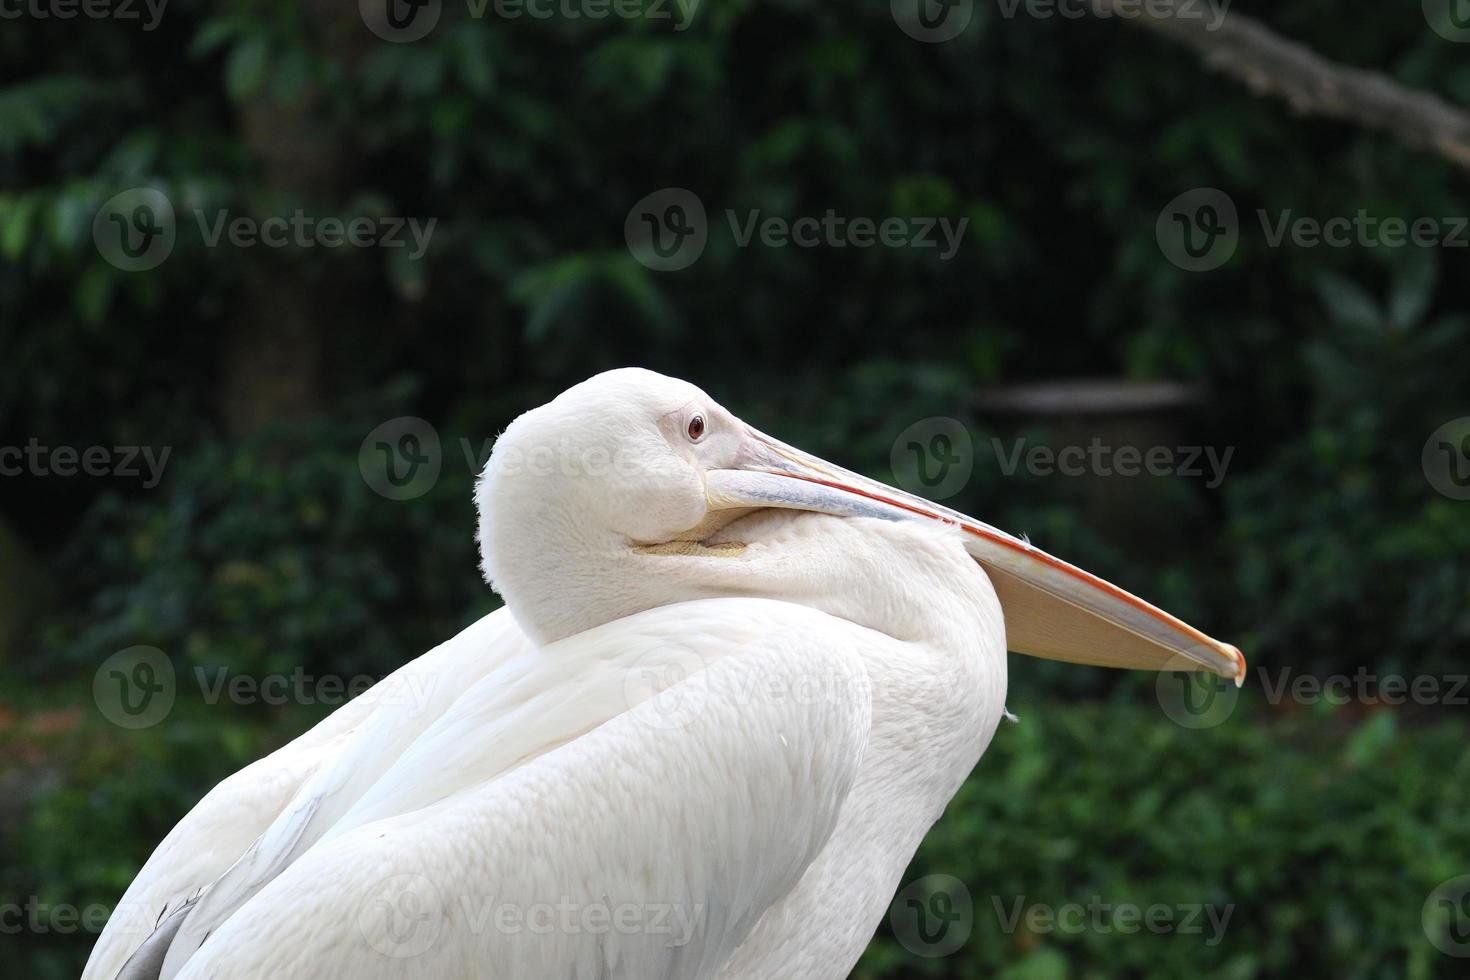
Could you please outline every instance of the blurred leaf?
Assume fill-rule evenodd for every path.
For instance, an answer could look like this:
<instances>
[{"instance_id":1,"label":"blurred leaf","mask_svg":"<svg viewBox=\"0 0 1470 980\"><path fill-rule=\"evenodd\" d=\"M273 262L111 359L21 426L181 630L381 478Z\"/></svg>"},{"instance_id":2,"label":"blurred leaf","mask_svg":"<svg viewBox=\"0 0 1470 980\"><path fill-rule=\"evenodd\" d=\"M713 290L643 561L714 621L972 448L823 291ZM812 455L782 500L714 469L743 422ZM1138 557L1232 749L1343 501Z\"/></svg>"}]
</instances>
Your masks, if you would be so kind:
<instances>
[{"instance_id":1,"label":"blurred leaf","mask_svg":"<svg viewBox=\"0 0 1470 980\"><path fill-rule=\"evenodd\" d=\"M226 42L244 32L244 27L237 21L231 18L216 18L205 21L189 45L189 53L196 58L204 57L223 46Z\"/></svg>"},{"instance_id":2,"label":"blurred leaf","mask_svg":"<svg viewBox=\"0 0 1470 980\"><path fill-rule=\"evenodd\" d=\"M78 314L86 324L95 326L101 323L106 316L113 292L115 281L112 268L101 262L93 262L83 274L77 286L74 298Z\"/></svg>"},{"instance_id":3,"label":"blurred leaf","mask_svg":"<svg viewBox=\"0 0 1470 980\"><path fill-rule=\"evenodd\" d=\"M271 89L272 96L277 102L290 103L300 101L311 82L312 67L308 53L300 48L293 48L286 51L276 62L273 67Z\"/></svg>"},{"instance_id":4,"label":"blurred leaf","mask_svg":"<svg viewBox=\"0 0 1470 980\"><path fill-rule=\"evenodd\" d=\"M248 35L235 44L228 57L225 68L225 90L234 101L243 101L254 95L260 90L269 65L270 51L268 39L261 35Z\"/></svg>"},{"instance_id":5,"label":"blurred leaf","mask_svg":"<svg viewBox=\"0 0 1470 980\"><path fill-rule=\"evenodd\" d=\"M489 96L495 89L495 76L492 62L488 52L478 41L478 34L466 31L458 35L460 42L456 47L456 72L459 79L471 93L482 97Z\"/></svg>"},{"instance_id":6,"label":"blurred leaf","mask_svg":"<svg viewBox=\"0 0 1470 980\"><path fill-rule=\"evenodd\" d=\"M1419 324L1432 302L1438 277L1438 255L1422 250L1401 266L1399 273L1395 278L1389 301L1389 318L1392 324L1400 329L1407 330Z\"/></svg>"},{"instance_id":7,"label":"blurred leaf","mask_svg":"<svg viewBox=\"0 0 1470 980\"><path fill-rule=\"evenodd\" d=\"M13 260L19 259L24 252L28 241L32 225L40 206L40 198L36 195L0 196L0 253Z\"/></svg>"},{"instance_id":8,"label":"blurred leaf","mask_svg":"<svg viewBox=\"0 0 1470 980\"><path fill-rule=\"evenodd\" d=\"M1065 956L1054 949L1043 947L1028 955L1023 959L1002 971L997 975L1000 980L1065 980L1069 975L1068 964Z\"/></svg>"},{"instance_id":9,"label":"blurred leaf","mask_svg":"<svg viewBox=\"0 0 1470 980\"><path fill-rule=\"evenodd\" d=\"M1358 767L1374 764L1394 741L1397 733L1397 726L1393 712L1382 711L1377 713L1365 724L1358 728L1345 746L1344 755L1351 766Z\"/></svg>"},{"instance_id":10,"label":"blurred leaf","mask_svg":"<svg viewBox=\"0 0 1470 980\"><path fill-rule=\"evenodd\" d=\"M1384 317L1383 312L1363 287L1340 275L1324 272L1318 277L1317 288L1318 294L1336 324L1358 333L1374 333L1382 328Z\"/></svg>"}]
</instances>

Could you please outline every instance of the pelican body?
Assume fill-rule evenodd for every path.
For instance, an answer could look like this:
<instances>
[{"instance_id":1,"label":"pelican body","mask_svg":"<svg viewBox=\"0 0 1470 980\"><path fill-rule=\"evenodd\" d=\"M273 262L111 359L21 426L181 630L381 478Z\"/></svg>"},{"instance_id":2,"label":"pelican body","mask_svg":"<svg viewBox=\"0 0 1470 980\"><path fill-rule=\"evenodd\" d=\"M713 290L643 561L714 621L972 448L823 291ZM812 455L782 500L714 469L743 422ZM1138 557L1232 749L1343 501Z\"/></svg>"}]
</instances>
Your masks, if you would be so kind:
<instances>
[{"instance_id":1,"label":"pelican body","mask_svg":"<svg viewBox=\"0 0 1470 980\"><path fill-rule=\"evenodd\" d=\"M375 980L379 978L693 978L810 980L846 977L881 920L914 851L985 750L1004 711L1008 649L1056 659L1150 669L1189 667L1241 679L1243 657L1158 609L995 528L819 460L746 426L695 386L635 368L598 375L514 421L499 438L476 489L483 572L506 606L402 668L289 744L218 784L165 838L129 888L91 955L83 980Z\"/></svg>"}]
</instances>

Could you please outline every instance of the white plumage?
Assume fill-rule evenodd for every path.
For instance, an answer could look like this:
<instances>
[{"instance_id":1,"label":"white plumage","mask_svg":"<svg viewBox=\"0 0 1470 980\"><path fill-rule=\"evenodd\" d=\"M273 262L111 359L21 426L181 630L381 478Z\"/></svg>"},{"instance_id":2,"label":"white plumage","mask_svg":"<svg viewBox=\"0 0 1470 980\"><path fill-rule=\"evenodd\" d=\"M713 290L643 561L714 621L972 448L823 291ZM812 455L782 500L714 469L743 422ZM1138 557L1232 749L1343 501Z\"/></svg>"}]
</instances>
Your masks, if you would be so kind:
<instances>
[{"instance_id":1,"label":"white plumage","mask_svg":"<svg viewBox=\"0 0 1470 980\"><path fill-rule=\"evenodd\" d=\"M218 785L165 839L129 889L95 949L83 978L274 978L818 978L846 976L875 929L914 850L982 753L1001 718L1006 684L1006 627L997 593L981 564L995 547L961 517L818 462L750 430L693 386L638 370L598 376L514 423L500 439L478 490L484 569L508 605L402 669L298 739ZM1006 553L1006 573L1026 575L1026 566ZM1131 604L1109 623L1139 615Z\"/></svg>"}]
</instances>

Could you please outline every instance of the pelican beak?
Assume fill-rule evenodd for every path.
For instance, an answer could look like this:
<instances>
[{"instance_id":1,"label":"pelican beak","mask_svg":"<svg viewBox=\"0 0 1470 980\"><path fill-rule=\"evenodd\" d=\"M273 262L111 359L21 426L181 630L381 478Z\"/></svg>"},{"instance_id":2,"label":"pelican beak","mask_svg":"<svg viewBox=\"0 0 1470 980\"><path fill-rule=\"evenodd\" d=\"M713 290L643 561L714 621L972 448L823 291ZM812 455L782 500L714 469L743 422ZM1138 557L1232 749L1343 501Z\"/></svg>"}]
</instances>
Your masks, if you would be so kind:
<instances>
[{"instance_id":1,"label":"pelican beak","mask_svg":"<svg viewBox=\"0 0 1470 980\"><path fill-rule=\"evenodd\" d=\"M707 496L712 510L772 507L813 511L848 517L870 517L891 520L934 520L962 529L967 550L988 572L1004 610L1008 649L1022 654L1074 663L1148 670L1205 670L1243 685L1247 662L1238 648L1214 639L1125 590L983 522L821 460L750 428L735 467L706 473Z\"/></svg>"}]
</instances>

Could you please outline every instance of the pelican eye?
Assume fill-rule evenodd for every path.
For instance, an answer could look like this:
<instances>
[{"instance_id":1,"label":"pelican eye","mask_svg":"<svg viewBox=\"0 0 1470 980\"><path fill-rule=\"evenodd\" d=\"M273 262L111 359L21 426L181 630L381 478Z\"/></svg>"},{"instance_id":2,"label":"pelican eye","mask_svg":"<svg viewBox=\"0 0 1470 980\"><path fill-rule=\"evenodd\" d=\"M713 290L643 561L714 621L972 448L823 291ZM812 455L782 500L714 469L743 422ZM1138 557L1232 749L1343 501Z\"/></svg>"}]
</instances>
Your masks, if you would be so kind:
<instances>
[{"instance_id":1,"label":"pelican eye","mask_svg":"<svg viewBox=\"0 0 1470 980\"><path fill-rule=\"evenodd\" d=\"M687 432L689 439L693 442L699 442L705 434L706 428L705 418L700 414L695 414L688 423Z\"/></svg>"}]
</instances>

